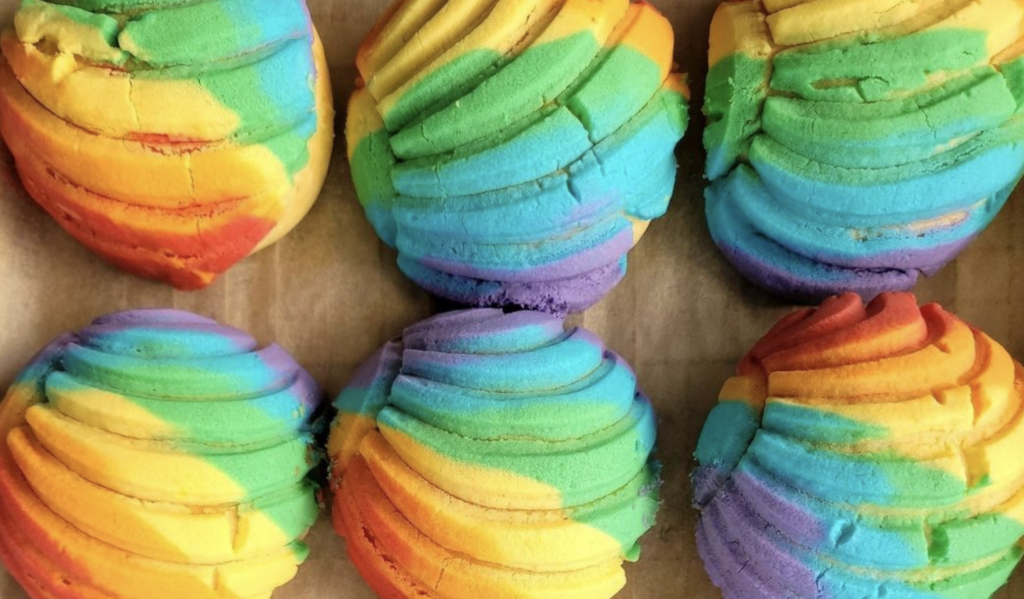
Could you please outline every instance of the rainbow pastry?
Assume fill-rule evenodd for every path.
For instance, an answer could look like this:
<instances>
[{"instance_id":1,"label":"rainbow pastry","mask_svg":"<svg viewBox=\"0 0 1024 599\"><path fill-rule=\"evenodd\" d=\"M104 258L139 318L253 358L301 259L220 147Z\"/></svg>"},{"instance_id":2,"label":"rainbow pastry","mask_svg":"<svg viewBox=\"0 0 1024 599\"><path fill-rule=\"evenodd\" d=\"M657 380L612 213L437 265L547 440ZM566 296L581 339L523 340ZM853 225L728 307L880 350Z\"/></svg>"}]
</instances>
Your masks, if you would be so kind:
<instances>
[{"instance_id":1,"label":"rainbow pastry","mask_svg":"<svg viewBox=\"0 0 1024 599\"><path fill-rule=\"evenodd\" d=\"M319 459L313 445L323 396L310 377L277 345L262 348L248 335L192 314L164 309L116 313L99 319L79 333L63 335L42 351L19 376L0 406L0 559L33 599L269 599L275 589L291 580L309 551L301 540L319 514L314 485L306 477Z\"/></svg>"},{"instance_id":2,"label":"rainbow pastry","mask_svg":"<svg viewBox=\"0 0 1024 599\"><path fill-rule=\"evenodd\" d=\"M651 403L638 389L630 367L583 328L565 332L561 318L529 311L506 314L493 308L443 314L408 328L400 339L390 342L361 367L335 404L339 411L328 443L335 497L333 515L336 530L347 539L348 555L374 591L386 599L434 598L439 599L608 599L626 584L622 562L639 558L638 538L654 524L659 492L658 466L651 459L656 423Z\"/></svg>"},{"instance_id":3,"label":"rainbow pastry","mask_svg":"<svg viewBox=\"0 0 1024 599\"><path fill-rule=\"evenodd\" d=\"M440 297L475 306L517 305L556 313L581 310L601 299L625 274L627 253L639 240L650 221L666 212L678 168L672 151L686 129L688 92L682 76L671 72L674 40L671 24L648 3L624 0L397 0L363 43L358 54L359 88L351 98L347 123L348 150L357 194L381 240L398 250L398 266L419 285Z\"/></svg>"},{"instance_id":4,"label":"rainbow pastry","mask_svg":"<svg viewBox=\"0 0 1024 599\"><path fill-rule=\"evenodd\" d=\"M244 257L276 242L298 224L315 201L325 177L333 143L333 103L324 55L303 0L60 0L22 0L13 28L3 33L0 66L0 132L14 155L18 171L29 194L77 240L120 268L185 289L200 289Z\"/></svg>"},{"instance_id":5,"label":"rainbow pastry","mask_svg":"<svg viewBox=\"0 0 1024 599\"><path fill-rule=\"evenodd\" d=\"M712 25L705 111L709 123L703 140L708 151L706 213L713 239L742 275L768 291L794 300L815 303L834 293L857 291L866 301L883 291L910 290L922 273L930 276L950 261L995 218L1024 171L1024 4L1018 0L933 1L875 0L743 0L721 3Z\"/></svg>"},{"instance_id":6,"label":"rainbow pastry","mask_svg":"<svg viewBox=\"0 0 1024 599\"><path fill-rule=\"evenodd\" d=\"M700 516L696 541L708 573L727 599L986 599L1004 584L1024 552L1024 370L999 344L933 303L919 308L911 293L883 293L866 306L855 293L827 299L819 308L799 310L780 321L740 363L737 376L727 381L699 439L693 483Z\"/></svg>"}]
</instances>

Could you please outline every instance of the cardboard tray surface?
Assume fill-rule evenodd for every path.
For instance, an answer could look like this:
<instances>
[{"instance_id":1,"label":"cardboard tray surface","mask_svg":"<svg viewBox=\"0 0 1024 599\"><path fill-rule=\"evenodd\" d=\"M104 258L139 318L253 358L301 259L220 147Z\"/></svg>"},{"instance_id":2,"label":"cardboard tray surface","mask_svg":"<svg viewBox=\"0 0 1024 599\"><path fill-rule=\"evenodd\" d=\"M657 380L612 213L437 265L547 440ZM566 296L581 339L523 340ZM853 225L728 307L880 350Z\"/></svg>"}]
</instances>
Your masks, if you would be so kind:
<instances>
[{"instance_id":1,"label":"cardboard tray surface","mask_svg":"<svg viewBox=\"0 0 1024 599\"><path fill-rule=\"evenodd\" d=\"M73 241L21 190L6 150L0 152L0 389L5 389L26 360L61 332L80 329L98 315L133 307L173 307L201 313L254 334L262 343L278 342L312 373L332 398L338 393L357 364L408 325L445 307L405 279L395 264L395 253L377 241L355 197L344 152L344 108L355 82L354 58L357 46L389 1L385 0L307 0L327 51L338 110L338 140L325 190L306 220L280 243L240 263L206 291L185 293L117 271ZM668 216L654 222L644 240L630 255L628 277L592 310L569 319L594 331L631 363L659 412L659 457L664 465L663 506L656 526L644 539L641 561L626 566L629 584L615 599L720 599L696 553L688 474L697 436L721 386L743 354L776 320L794 308L743 282L713 246L704 221L700 106L707 69L707 31L717 0L652 0L669 18L677 31L676 61L690 76L693 92L692 125L678 152L680 167L675 195ZM953 264L917 288L920 301L938 301L999 341L1019 360L1024 355L1024 187L1016 193L995 223ZM313 553L293 582L276 593L275 599L374 599L345 555L344 542L333 534L325 514L308 539ZM1024 567L995 598L1024 599ZM0 569L0 599L27 599L16 583ZM0 0L0 23L8 24L19 0Z\"/></svg>"}]
</instances>

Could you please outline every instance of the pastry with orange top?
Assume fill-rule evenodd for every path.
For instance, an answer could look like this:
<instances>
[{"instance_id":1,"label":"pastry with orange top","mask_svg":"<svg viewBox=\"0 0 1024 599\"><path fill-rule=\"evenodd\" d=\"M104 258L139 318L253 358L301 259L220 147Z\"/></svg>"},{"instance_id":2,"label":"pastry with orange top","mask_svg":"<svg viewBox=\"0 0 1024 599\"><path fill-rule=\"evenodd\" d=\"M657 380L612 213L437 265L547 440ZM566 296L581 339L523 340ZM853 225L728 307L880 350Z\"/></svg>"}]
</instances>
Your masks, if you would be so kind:
<instances>
[{"instance_id":1,"label":"pastry with orange top","mask_svg":"<svg viewBox=\"0 0 1024 599\"><path fill-rule=\"evenodd\" d=\"M1024 553L1024 370L1001 345L934 303L919 308L911 293L883 293L866 306L854 293L828 298L819 308L799 310L780 321L740 363L737 375L726 383L699 439L693 484L700 515L696 540L708 572L727 599L982 599L992 596L1006 581Z\"/></svg>"}]
</instances>

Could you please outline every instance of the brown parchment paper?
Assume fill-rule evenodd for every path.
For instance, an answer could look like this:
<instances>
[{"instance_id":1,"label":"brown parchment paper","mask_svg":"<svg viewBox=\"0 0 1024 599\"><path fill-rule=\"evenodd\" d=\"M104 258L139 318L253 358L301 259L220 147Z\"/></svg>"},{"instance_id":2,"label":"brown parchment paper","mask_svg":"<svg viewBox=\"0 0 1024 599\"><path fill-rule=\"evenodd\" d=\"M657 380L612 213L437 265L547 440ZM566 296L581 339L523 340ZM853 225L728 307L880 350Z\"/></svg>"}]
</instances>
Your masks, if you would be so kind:
<instances>
[{"instance_id":1,"label":"brown parchment paper","mask_svg":"<svg viewBox=\"0 0 1024 599\"><path fill-rule=\"evenodd\" d=\"M338 139L326 188L312 212L297 229L277 245L238 264L208 290L184 293L119 272L80 247L25 195L12 172L10 155L0 148L0 389L5 389L26 360L60 332L79 329L101 314L131 307L173 307L192 310L248 331L265 343L275 341L293 353L333 398L360 361L401 329L443 307L406 280L395 266L395 255L377 240L363 215L351 186L342 137L345 103L355 80L354 57L357 45L387 4L387 0L308 0L312 15L326 46L338 110ZM571 319L600 335L632 364L660 414L659 455L664 464L663 506L656 528L645 537L641 561L627 566L629 584L618 599L720 599L697 557L687 475L700 427L737 360L790 307L743 282L724 261L712 243L704 225L700 102L706 70L706 34L717 0L652 0L673 22L677 34L676 61L691 75L693 124L679 150L680 166L677 190L669 214L656 222L631 256L627 279L596 307ZM922 301L939 301L1004 344L1020 360L1024 353L1024 191L1019 191L993 226L952 265L917 289ZM345 557L344 542L334 536L325 514L309 538L313 554L292 583L275 594L275 599L370 599L374 597ZM23 591L0 569L0 599L26 599ZM1024 599L1024 571L1019 571L997 599ZM0 0L0 22L7 24L19 0Z\"/></svg>"}]
</instances>

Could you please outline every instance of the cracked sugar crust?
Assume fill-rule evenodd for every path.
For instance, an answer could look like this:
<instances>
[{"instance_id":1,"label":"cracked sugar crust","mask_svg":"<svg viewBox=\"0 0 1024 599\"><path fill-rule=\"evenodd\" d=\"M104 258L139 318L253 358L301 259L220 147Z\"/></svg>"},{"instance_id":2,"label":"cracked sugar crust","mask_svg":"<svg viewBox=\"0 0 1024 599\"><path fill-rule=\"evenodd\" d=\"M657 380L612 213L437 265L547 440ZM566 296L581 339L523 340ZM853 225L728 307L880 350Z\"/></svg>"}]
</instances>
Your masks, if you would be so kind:
<instances>
[{"instance_id":1,"label":"cracked sugar crust","mask_svg":"<svg viewBox=\"0 0 1024 599\"><path fill-rule=\"evenodd\" d=\"M18 169L31 195L78 240L121 268L186 289L202 288L238 261L279 239L299 222L319 193L332 147L333 111L323 54L303 1L269 2L264 8L231 0L185 3L51 3L35 0L18 11L15 30L3 34L4 65L0 69L0 102L4 107L0 128L14 153ZM250 28L245 19L260 21ZM208 212L193 209L202 203Z\"/></svg>"},{"instance_id":2,"label":"cracked sugar crust","mask_svg":"<svg viewBox=\"0 0 1024 599\"><path fill-rule=\"evenodd\" d=\"M930 275L952 260L998 213L1024 170L1019 141L1024 137L1019 80L1022 9L1016 2L992 0L972 2L884 2L849 19L833 18L849 6L827 1L797 3L727 2L719 8L712 27L710 72L705 107L709 122L705 135L708 159L707 217L713 238L740 272L771 292L803 302L817 302L833 293L852 290L869 299L881 291L909 289L921 274Z\"/></svg>"},{"instance_id":3,"label":"cracked sugar crust","mask_svg":"<svg viewBox=\"0 0 1024 599\"><path fill-rule=\"evenodd\" d=\"M399 250L399 266L410 278L437 295L472 305L514 305L561 313L581 310L595 302L623 277L627 252L641 237L648 221L665 213L677 173L673 150L686 129L688 92L682 77L672 72L672 26L649 3L622 0L505 2L408 2L394 8L363 41L357 62L365 86L353 95L347 124L350 156L358 195L381 239Z\"/></svg>"},{"instance_id":4,"label":"cracked sugar crust","mask_svg":"<svg viewBox=\"0 0 1024 599\"><path fill-rule=\"evenodd\" d=\"M322 396L314 381L275 345L261 349L250 336L195 315L166 309L109 314L79 333L59 338L30 364L9 391L0 414L0 428L5 440L0 457L0 556L32 597L64 596L68 592L142 599L156 592L175 598L220 597L227 593L269 592L290 580L308 551L301 541L318 514L314 485L305 477L319 460L311 439L320 426Z\"/></svg>"},{"instance_id":5,"label":"cracked sugar crust","mask_svg":"<svg viewBox=\"0 0 1024 599\"><path fill-rule=\"evenodd\" d=\"M933 304L919 308L911 294L883 294L866 307L856 295L847 294L784 318L741 362L737 376L726 384L698 445L694 482L700 517L698 544L712 579L730 597L827 597L844 588L872 597L943 596L950 592L985 598L1002 586L1022 554L1018 543L1024 533L1024 468L1017 451L1024 438L1024 371L998 344Z\"/></svg>"},{"instance_id":6,"label":"cracked sugar crust","mask_svg":"<svg viewBox=\"0 0 1024 599\"><path fill-rule=\"evenodd\" d=\"M496 597L541 597L557 588L580 598L610 597L625 584L621 561L637 559L637 538L652 526L657 507L658 467L651 459L655 425L649 401L637 391L635 375L622 360L584 330L564 331L561 319L528 310L505 315L501 310L472 310L447 314L416 324L363 365L335 403L339 411L328 447L336 493L334 526L348 539L353 561L376 592L407 596L453 597L477 587Z\"/></svg>"}]
</instances>

